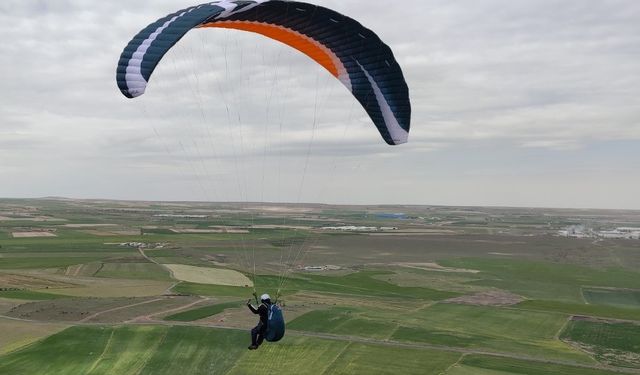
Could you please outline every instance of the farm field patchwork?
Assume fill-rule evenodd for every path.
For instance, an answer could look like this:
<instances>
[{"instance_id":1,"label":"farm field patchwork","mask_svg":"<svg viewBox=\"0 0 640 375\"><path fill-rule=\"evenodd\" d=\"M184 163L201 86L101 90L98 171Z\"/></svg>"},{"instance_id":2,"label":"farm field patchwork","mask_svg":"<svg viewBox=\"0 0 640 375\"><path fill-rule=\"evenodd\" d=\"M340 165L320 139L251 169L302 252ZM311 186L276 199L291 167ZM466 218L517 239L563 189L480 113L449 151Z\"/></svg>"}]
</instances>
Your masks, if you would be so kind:
<instances>
[{"instance_id":1,"label":"farm field patchwork","mask_svg":"<svg viewBox=\"0 0 640 375\"><path fill-rule=\"evenodd\" d=\"M590 225L598 229L640 224L640 212L617 211L410 206L353 206L213 203L197 202L131 202L45 199L0 201L0 217L20 216L20 220L0 220L0 373L23 374L114 374L127 373L148 374L201 373L358 374L529 375L544 374L607 375L624 371L640 371L637 360L640 319L640 241L563 238L556 234L568 225ZM265 343L258 351L248 351L249 330L258 320L243 304L252 297L254 280L256 293L279 294L287 325L287 334L279 343ZM343 233L321 229L343 225L398 228L375 236L368 232ZM57 237L11 237L14 232L49 232Z\"/></svg>"},{"instance_id":2,"label":"farm field patchwork","mask_svg":"<svg viewBox=\"0 0 640 375\"><path fill-rule=\"evenodd\" d=\"M545 358L566 359L578 362L593 363L593 360L583 353L557 340L555 336L569 317L557 314L522 311L498 308L449 304L437 304L413 311L401 312L380 308L372 310L353 308L335 308L310 312L299 317L289 323L289 329L319 332L421 343L452 347L481 348L490 351L528 355L538 355Z\"/></svg>"}]
</instances>

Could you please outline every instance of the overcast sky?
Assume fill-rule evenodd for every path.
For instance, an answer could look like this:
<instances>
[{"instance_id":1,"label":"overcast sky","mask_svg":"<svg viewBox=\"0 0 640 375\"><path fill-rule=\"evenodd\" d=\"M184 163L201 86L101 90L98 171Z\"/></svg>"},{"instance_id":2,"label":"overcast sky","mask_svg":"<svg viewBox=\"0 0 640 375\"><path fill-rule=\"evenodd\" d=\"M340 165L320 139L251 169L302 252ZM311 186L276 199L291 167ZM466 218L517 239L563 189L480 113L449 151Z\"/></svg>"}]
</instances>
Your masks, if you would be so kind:
<instances>
[{"instance_id":1,"label":"overcast sky","mask_svg":"<svg viewBox=\"0 0 640 375\"><path fill-rule=\"evenodd\" d=\"M321 1L317 3L350 16L376 32L392 48L409 84L413 112L409 143L392 147L385 144L362 108L336 79L301 53L264 37L244 32L211 29L191 31L160 63L145 95L133 101L122 96L115 83L115 68L122 48L140 29L166 14L195 3L182 0L131 1L42 0L2 0L0 8L0 198L53 196L153 200L279 201L371 204L382 203L617 208L640 208L640 1L552 0L471 0L467 1L407 0L400 2L351 1Z\"/></svg>"}]
</instances>

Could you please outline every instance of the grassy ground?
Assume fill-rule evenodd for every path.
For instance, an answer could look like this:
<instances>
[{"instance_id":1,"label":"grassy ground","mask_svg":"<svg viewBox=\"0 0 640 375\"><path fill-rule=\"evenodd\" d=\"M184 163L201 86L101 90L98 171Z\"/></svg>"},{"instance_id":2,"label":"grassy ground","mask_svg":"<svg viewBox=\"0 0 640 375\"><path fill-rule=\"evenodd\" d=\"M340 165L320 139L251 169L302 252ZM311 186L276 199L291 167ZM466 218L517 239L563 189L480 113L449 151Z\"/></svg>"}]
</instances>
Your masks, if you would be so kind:
<instances>
[{"instance_id":1,"label":"grassy ground","mask_svg":"<svg viewBox=\"0 0 640 375\"><path fill-rule=\"evenodd\" d=\"M147 280L142 278L136 279L117 279L79 276L77 277L60 274L53 274L44 272L36 274L41 278L47 278L58 284L48 287L33 288L39 292L66 296L81 297L97 297L101 298L154 296L163 294L173 283L172 281Z\"/></svg>"},{"instance_id":2,"label":"grassy ground","mask_svg":"<svg viewBox=\"0 0 640 375\"><path fill-rule=\"evenodd\" d=\"M428 333L423 340L439 344L477 348L485 348L497 351L539 356L544 358L565 359L589 363L593 362L590 358L554 338L566 321L567 317L563 315L531 311L524 311L506 308L444 304L438 304L423 309L418 312L413 326L404 322L413 322L409 319L404 320L402 326L406 328L395 333L393 337L397 339L412 339L420 341L420 332Z\"/></svg>"},{"instance_id":3,"label":"grassy ground","mask_svg":"<svg viewBox=\"0 0 640 375\"><path fill-rule=\"evenodd\" d=\"M5 290L0 292L0 298L4 298L26 300L48 300L61 298L68 297L63 295L27 290Z\"/></svg>"},{"instance_id":4,"label":"grassy ground","mask_svg":"<svg viewBox=\"0 0 640 375\"><path fill-rule=\"evenodd\" d=\"M135 302L124 308L110 311L98 315L84 321L90 323L116 323L127 322L139 319L145 320L158 312L166 311L170 311L192 303L198 301L195 297L176 296L174 297L168 297L164 298L158 297L152 299L147 303L141 303Z\"/></svg>"},{"instance_id":5,"label":"grassy ground","mask_svg":"<svg viewBox=\"0 0 640 375\"><path fill-rule=\"evenodd\" d=\"M297 274L288 277L283 281L279 277L267 275L256 275L256 283L260 288L270 291L274 294L281 284L283 293L290 295L300 291L309 291L359 296L360 299L365 296L410 299L440 300L457 296L458 293L436 290L426 287L403 287L375 278L375 276L388 274L388 272L376 271L365 271L342 276L324 276L309 274ZM240 287L229 287L214 285L187 283L183 283L176 288L177 291L202 295L215 295L219 294L235 296L247 296L246 288Z\"/></svg>"},{"instance_id":6,"label":"grassy ground","mask_svg":"<svg viewBox=\"0 0 640 375\"><path fill-rule=\"evenodd\" d=\"M358 308L351 308L341 307L327 310L320 310L312 311L297 318L288 324L288 329L351 335L359 335L363 337L384 338L389 337L397 325L392 321L386 321L382 319L373 319L365 317L364 313L366 310Z\"/></svg>"},{"instance_id":7,"label":"grassy ground","mask_svg":"<svg viewBox=\"0 0 640 375\"><path fill-rule=\"evenodd\" d=\"M171 280L169 272L160 266L153 263L103 263L101 268L94 276L108 278L131 279L158 280L163 281Z\"/></svg>"},{"instance_id":8,"label":"grassy ground","mask_svg":"<svg viewBox=\"0 0 640 375\"><path fill-rule=\"evenodd\" d=\"M373 345L302 338L296 338L284 344L264 347L264 352L246 353L229 374L244 374L253 372L266 364L265 373L303 374L438 374L458 359L459 354L420 349L397 348Z\"/></svg>"},{"instance_id":9,"label":"grassy ground","mask_svg":"<svg viewBox=\"0 0 640 375\"><path fill-rule=\"evenodd\" d=\"M591 304L606 305L617 307L630 308L640 308L640 291L634 290L618 290L602 289L584 288L583 293L586 302Z\"/></svg>"},{"instance_id":10,"label":"grassy ground","mask_svg":"<svg viewBox=\"0 0 640 375\"><path fill-rule=\"evenodd\" d=\"M54 268L65 267L76 264L87 263L98 261L104 259L100 254L95 256L42 256L20 257L4 257L0 258L0 269L9 269L13 270L20 269L31 269Z\"/></svg>"},{"instance_id":11,"label":"grassy ground","mask_svg":"<svg viewBox=\"0 0 640 375\"><path fill-rule=\"evenodd\" d=\"M472 355L464 357L459 363L451 367L446 373L446 375L545 375L553 374L572 375L613 375L618 372L604 370L583 368L553 364L547 364L536 362L504 358L498 358L490 356Z\"/></svg>"},{"instance_id":12,"label":"grassy ground","mask_svg":"<svg viewBox=\"0 0 640 375\"><path fill-rule=\"evenodd\" d=\"M393 274L383 274L374 277L400 286L409 287L428 286L435 289L460 293L476 292L489 290L492 288L479 285L475 285L472 283L483 279L472 273L450 272L433 271L415 268L399 267L389 267Z\"/></svg>"},{"instance_id":13,"label":"grassy ground","mask_svg":"<svg viewBox=\"0 0 640 375\"><path fill-rule=\"evenodd\" d=\"M437 304L412 311L385 310L383 305L377 309L347 308L343 307L312 311L297 318L287 325L291 329L384 339L389 338L400 341L424 343L452 347L471 348L538 356L553 359L563 359L587 363L594 363L588 356L555 338L556 334L565 324L567 317L557 314L499 308L448 304Z\"/></svg>"},{"instance_id":14,"label":"grassy ground","mask_svg":"<svg viewBox=\"0 0 640 375\"><path fill-rule=\"evenodd\" d=\"M523 309L540 311L555 312L564 314L581 315L608 318L636 320L640 321L640 309L621 308L612 306L602 305L591 305L578 303L557 301L533 300L520 302L517 306Z\"/></svg>"},{"instance_id":15,"label":"grassy ground","mask_svg":"<svg viewBox=\"0 0 640 375\"><path fill-rule=\"evenodd\" d=\"M5 318L0 318L0 343L0 355L7 353L11 351L30 344L40 339L56 333L70 326L57 323L43 323L23 322Z\"/></svg>"},{"instance_id":16,"label":"grassy ground","mask_svg":"<svg viewBox=\"0 0 640 375\"><path fill-rule=\"evenodd\" d=\"M594 353L596 359L604 363L628 367L633 367L640 368L640 325L629 323L613 323L579 320L570 322L562 333L562 339L567 340L588 351Z\"/></svg>"},{"instance_id":17,"label":"grassy ground","mask_svg":"<svg viewBox=\"0 0 640 375\"><path fill-rule=\"evenodd\" d=\"M185 373L194 374L235 374L260 373L303 374L338 373L361 374L380 373L427 374L438 374L456 361L460 355L430 350L394 348L364 344L355 344L310 338L292 338L283 343L267 344L257 351L251 353L245 349L249 337L245 332L187 327L139 326L125 327L76 327L65 330L23 350L2 357L0 363L0 373L16 373L60 374L64 373L101 374L114 373L167 374ZM86 337L91 337L90 343L85 344Z\"/></svg>"},{"instance_id":18,"label":"grassy ground","mask_svg":"<svg viewBox=\"0 0 640 375\"><path fill-rule=\"evenodd\" d=\"M582 266L525 260L481 258L446 259L441 264L452 267L472 269L482 271L479 275L483 280L474 283L478 285L491 286L511 291L533 299L550 300L569 302L584 303L582 292L582 286L592 286L640 289L640 272L618 268L596 269Z\"/></svg>"},{"instance_id":19,"label":"grassy ground","mask_svg":"<svg viewBox=\"0 0 640 375\"><path fill-rule=\"evenodd\" d=\"M207 296L220 296L243 297L249 297L252 292L252 288L238 287L207 284L199 284L184 282L174 287L173 290L178 293Z\"/></svg>"},{"instance_id":20,"label":"grassy ground","mask_svg":"<svg viewBox=\"0 0 640 375\"><path fill-rule=\"evenodd\" d=\"M193 321L201 319L218 314L229 308L234 308L242 306L242 303L238 301L233 301L235 302L220 303L213 305L196 308L170 315L164 318L164 320L171 321L182 321L186 322Z\"/></svg>"}]
</instances>

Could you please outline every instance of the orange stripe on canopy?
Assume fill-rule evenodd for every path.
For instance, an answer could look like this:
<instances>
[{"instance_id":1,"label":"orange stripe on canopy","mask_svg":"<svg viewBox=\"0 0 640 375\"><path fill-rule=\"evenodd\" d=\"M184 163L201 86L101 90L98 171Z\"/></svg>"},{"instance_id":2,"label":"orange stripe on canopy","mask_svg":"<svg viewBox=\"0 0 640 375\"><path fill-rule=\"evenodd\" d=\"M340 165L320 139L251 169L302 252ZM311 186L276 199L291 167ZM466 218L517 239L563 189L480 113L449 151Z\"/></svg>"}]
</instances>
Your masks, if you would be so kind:
<instances>
[{"instance_id":1,"label":"orange stripe on canopy","mask_svg":"<svg viewBox=\"0 0 640 375\"><path fill-rule=\"evenodd\" d=\"M248 31L260 34L288 45L298 50L307 55L321 65L337 78L339 75L339 70L336 65L335 56L324 46L311 38L299 33L281 26L264 23L245 21L218 21L200 25L199 27L212 27L234 29Z\"/></svg>"}]
</instances>

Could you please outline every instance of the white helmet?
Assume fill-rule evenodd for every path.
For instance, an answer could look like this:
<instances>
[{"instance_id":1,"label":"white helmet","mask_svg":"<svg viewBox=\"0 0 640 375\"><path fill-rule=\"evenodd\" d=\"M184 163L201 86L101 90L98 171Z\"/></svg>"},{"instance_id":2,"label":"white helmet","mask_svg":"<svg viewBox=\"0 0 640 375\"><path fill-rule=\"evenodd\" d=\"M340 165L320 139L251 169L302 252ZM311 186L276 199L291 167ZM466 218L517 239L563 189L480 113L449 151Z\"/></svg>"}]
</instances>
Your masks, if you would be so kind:
<instances>
[{"instance_id":1,"label":"white helmet","mask_svg":"<svg viewBox=\"0 0 640 375\"><path fill-rule=\"evenodd\" d=\"M265 293L266 294L261 295L261 301L270 300L270 296L269 295Z\"/></svg>"}]
</instances>

